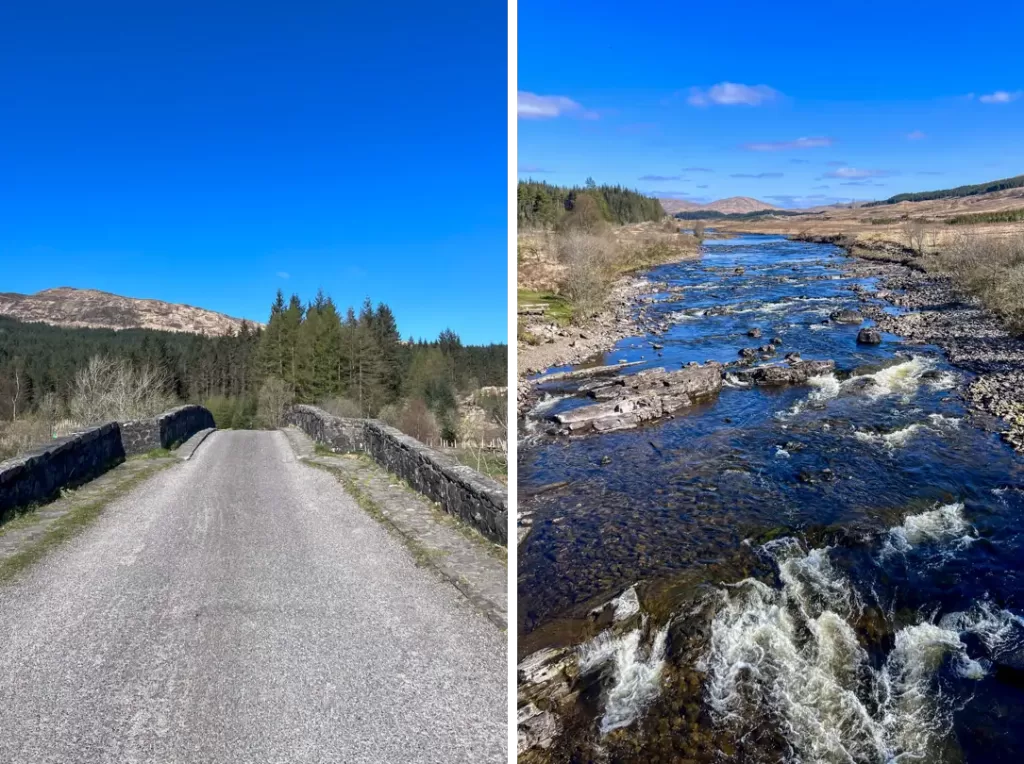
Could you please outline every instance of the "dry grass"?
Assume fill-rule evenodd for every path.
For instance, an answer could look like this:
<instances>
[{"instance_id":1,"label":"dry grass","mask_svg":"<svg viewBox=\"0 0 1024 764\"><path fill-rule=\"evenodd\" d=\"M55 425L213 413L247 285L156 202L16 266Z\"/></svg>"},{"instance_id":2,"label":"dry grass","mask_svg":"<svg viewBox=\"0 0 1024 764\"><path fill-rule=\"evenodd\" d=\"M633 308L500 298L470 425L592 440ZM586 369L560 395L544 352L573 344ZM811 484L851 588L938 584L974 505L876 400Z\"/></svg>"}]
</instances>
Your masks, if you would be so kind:
<instances>
[{"instance_id":1,"label":"dry grass","mask_svg":"<svg viewBox=\"0 0 1024 764\"><path fill-rule=\"evenodd\" d=\"M946 246L925 260L925 266L930 271L949 275L962 290L979 298L985 306L1001 317L1011 331L1024 334L1024 233L1013 236L997 236L981 237L964 234L957 236Z\"/></svg>"},{"instance_id":2,"label":"dry grass","mask_svg":"<svg viewBox=\"0 0 1024 764\"><path fill-rule=\"evenodd\" d=\"M51 426L49 422L35 417L25 417L15 421L0 421L0 461L12 458L40 446L51 438Z\"/></svg>"},{"instance_id":3,"label":"dry grass","mask_svg":"<svg viewBox=\"0 0 1024 764\"><path fill-rule=\"evenodd\" d=\"M518 246L518 283L522 305L525 294L531 303L557 302L562 307L561 316L548 315L560 322L584 323L602 308L614 280L624 274L675 260L685 259L696 255L699 250L698 238L683 232L677 220L667 219L660 222L618 227L601 226L594 229L570 228L560 231L528 231L520 234ZM521 327L519 332L521 341L530 342L532 338L528 329Z\"/></svg>"}]
</instances>

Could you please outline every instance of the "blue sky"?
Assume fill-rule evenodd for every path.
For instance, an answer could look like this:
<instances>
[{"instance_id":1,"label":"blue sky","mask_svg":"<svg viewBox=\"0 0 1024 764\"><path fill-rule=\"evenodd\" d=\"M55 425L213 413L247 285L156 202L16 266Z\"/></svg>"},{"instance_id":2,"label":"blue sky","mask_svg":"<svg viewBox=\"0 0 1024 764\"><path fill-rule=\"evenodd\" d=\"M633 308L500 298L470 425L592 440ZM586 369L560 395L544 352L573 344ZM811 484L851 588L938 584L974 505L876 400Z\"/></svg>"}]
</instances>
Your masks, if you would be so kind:
<instances>
[{"instance_id":1,"label":"blue sky","mask_svg":"<svg viewBox=\"0 0 1024 764\"><path fill-rule=\"evenodd\" d=\"M507 12L504 3L463 1L442 4L310 2L38 2L0 3L0 291L30 292L65 285L182 302L264 322L278 286L309 300L321 286L345 307L368 297L391 304L403 335L432 337L449 325L469 343L507 340Z\"/></svg>"},{"instance_id":2,"label":"blue sky","mask_svg":"<svg viewBox=\"0 0 1024 764\"><path fill-rule=\"evenodd\" d=\"M737 195L753 196L783 206L810 206L842 200L884 198L897 193L972 183L1024 173L1024 59L1020 54L1020 35L1024 25L1024 2L993 2L972 7L950 2L794 2L779 4L722 2L687 4L652 2L627 10L621 3L601 0L583 6L523 0L518 5L519 175L558 184L579 184L591 175L597 182L618 183L658 195L703 201Z\"/></svg>"}]
</instances>

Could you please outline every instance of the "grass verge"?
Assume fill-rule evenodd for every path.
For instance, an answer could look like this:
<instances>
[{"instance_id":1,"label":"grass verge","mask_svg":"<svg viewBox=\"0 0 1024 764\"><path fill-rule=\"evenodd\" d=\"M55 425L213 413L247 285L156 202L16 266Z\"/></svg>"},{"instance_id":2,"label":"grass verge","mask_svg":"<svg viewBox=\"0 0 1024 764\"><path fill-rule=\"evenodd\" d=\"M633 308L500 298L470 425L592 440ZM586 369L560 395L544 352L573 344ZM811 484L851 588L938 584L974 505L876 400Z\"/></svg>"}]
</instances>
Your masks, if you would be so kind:
<instances>
[{"instance_id":1,"label":"grass verge","mask_svg":"<svg viewBox=\"0 0 1024 764\"><path fill-rule=\"evenodd\" d=\"M342 484L346 491L366 513L382 525L409 550L416 564L420 566L431 565L433 561L444 554L435 550L431 550L403 531L393 523L356 479L340 470L317 462L307 461L308 464L331 475Z\"/></svg>"},{"instance_id":2,"label":"grass verge","mask_svg":"<svg viewBox=\"0 0 1024 764\"><path fill-rule=\"evenodd\" d=\"M520 288L517 293L517 301L518 307L533 305L543 305L545 310L545 316L560 325L568 325L573 319L573 308L567 297L550 292L524 289Z\"/></svg>"},{"instance_id":3,"label":"grass verge","mask_svg":"<svg viewBox=\"0 0 1024 764\"><path fill-rule=\"evenodd\" d=\"M102 495L78 502L77 491L66 491L59 501L69 501L72 505L67 512L51 522L41 536L26 543L24 547L0 560L0 582L5 582L39 560L53 549L74 537L98 518L109 504L128 493L151 476L176 462L152 462L140 468L129 477L124 478L103 490ZM30 511L4 525L0 532L0 537L19 530L23 530L43 520ZM149 455L141 455L140 460Z\"/></svg>"}]
</instances>

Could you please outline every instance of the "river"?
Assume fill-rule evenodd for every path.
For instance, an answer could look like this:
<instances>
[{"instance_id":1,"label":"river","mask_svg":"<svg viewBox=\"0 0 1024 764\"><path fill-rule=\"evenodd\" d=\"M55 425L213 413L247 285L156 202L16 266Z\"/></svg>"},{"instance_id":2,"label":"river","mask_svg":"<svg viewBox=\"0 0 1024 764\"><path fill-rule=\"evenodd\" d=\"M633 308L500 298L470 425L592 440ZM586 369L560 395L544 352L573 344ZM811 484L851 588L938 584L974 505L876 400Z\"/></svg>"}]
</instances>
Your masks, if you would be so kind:
<instances>
[{"instance_id":1,"label":"river","mask_svg":"<svg viewBox=\"0 0 1024 764\"><path fill-rule=\"evenodd\" d=\"M969 376L948 364L939 349L885 334L880 345L857 344L858 326L827 320L836 309L896 310L870 295L878 286L838 248L768 236L707 240L701 259L658 267L647 275L660 288L641 305L648 323L669 324L658 336L628 338L593 363L643 361L621 372L737 360L741 349L780 339L779 356L797 351L803 359L834 359L837 370L800 385L755 388L730 379L716 398L636 429L571 438L545 434L547 417L582 403L571 386L538 386L543 402L526 420L519 458L520 509L533 524L519 551L519 657L554 649L569 664L566 689L551 706L561 733L545 754L555 760L817 762L984 762L1020 760L1024 748L1024 461L999 436L997 422L969 412L958 394Z\"/></svg>"}]
</instances>

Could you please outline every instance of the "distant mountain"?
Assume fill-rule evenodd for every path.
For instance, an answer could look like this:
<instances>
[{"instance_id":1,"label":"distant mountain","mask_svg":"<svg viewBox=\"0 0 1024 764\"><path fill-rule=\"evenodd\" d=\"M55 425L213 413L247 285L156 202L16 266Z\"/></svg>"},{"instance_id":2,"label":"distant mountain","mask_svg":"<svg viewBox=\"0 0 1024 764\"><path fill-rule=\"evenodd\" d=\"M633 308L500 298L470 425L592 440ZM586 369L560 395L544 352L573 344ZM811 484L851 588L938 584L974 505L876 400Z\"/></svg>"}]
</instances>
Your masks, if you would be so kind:
<instances>
[{"instance_id":1,"label":"distant mountain","mask_svg":"<svg viewBox=\"0 0 1024 764\"><path fill-rule=\"evenodd\" d=\"M693 202L670 198L660 198L661 206L669 216L674 215L679 212L701 209L701 205Z\"/></svg>"},{"instance_id":2,"label":"distant mountain","mask_svg":"<svg viewBox=\"0 0 1024 764\"><path fill-rule=\"evenodd\" d=\"M40 322L57 326L120 329L139 328L217 336L235 333L243 320L209 310L150 299L129 298L96 290L59 287L28 295L13 293L0 293L0 314L25 322Z\"/></svg>"},{"instance_id":3,"label":"distant mountain","mask_svg":"<svg viewBox=\"0 0 1024 764\"><path fill-rule=\"evenodd\" d=\"M680 212L702 211L702 210L718 212L725 214L743 214L765 210L778 210L778 207L750 197L730 197L703 205L675 199L660 199L663 207L670 216Z\"/></svg>"}]
</instances>

